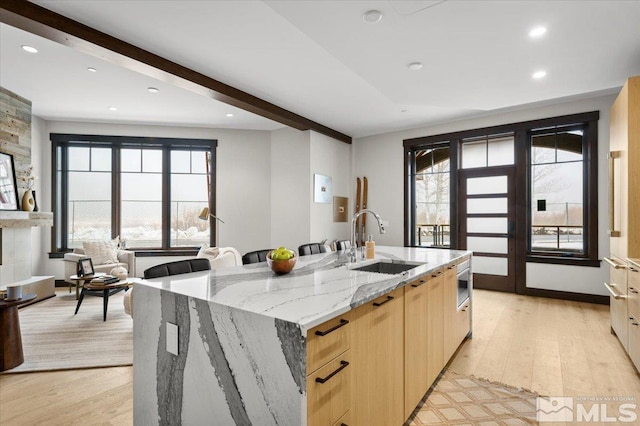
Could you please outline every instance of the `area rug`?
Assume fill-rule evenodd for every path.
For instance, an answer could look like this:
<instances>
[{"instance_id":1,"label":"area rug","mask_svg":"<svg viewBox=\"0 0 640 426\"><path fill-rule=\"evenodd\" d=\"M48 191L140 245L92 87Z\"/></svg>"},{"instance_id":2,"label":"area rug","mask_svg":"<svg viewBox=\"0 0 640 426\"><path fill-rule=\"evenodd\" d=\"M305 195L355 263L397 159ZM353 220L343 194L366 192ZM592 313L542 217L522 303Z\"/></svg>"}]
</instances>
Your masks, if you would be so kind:
<instances>
[{"instance_id":1,"label":"area rug","mask_svg":"<svg viewBox=\"0 0 640 426\"><path fill-rule=\"evenodd\" d=\"M107 321L103 321L103 298L87 295L84 299L77 315L73 315L76 307L75 293L68 294L63 291L58 291L57 296L19 310L19 316L24 356L24 363L3 373L13 373L131 365L133 360L133 319L123 311L123 292L115 294L109 298Z\"/></svg>"},{"instance_id":2,"label":"area rug","mask_svg":"<svg viewBox=\"0 0 640 426\"><path fill-rule=\"evenodd\" d=\"M530 391L504 385L473 377L465 376L445 369L436 385L415 410L407 423L410 426L437 425L480 425L484 426L507 425L525 425L538 424L536 420L536 400L537 394Z\"/></svg>"}]
</instances>

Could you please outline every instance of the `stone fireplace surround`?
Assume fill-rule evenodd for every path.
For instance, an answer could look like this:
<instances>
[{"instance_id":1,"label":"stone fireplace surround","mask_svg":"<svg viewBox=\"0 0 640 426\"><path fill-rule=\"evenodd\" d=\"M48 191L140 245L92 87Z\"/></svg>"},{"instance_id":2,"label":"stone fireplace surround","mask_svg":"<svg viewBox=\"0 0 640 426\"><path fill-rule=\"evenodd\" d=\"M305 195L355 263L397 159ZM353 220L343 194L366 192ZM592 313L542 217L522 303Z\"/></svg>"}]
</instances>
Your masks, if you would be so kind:
<instances>
[{"instance_id":1,"label":"stone fireplace surround","mask_svg":"<svg viewBox=\"0 0 640 426\"><path fill-rule=\"evenodd\" d=\"M55 281L53 276L32 276L32 258L31 237L32 227L53 227L53 213L46 212L0 211L0 289L4 289L9 285L20 285L23 289L23 293L32 293L36 294L35 302L55 295Z\"/></svg>"}]
</instances>

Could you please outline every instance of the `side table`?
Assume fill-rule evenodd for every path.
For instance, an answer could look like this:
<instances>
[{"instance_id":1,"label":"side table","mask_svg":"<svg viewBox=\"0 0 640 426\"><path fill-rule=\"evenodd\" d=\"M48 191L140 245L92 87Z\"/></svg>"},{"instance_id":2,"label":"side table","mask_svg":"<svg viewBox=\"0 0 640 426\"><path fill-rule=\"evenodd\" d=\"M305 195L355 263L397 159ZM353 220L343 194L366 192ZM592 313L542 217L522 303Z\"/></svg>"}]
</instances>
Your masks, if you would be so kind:
<instances>
[{"instance_id":1,"label":"side table","mask_svg":"<svg viewBox=\"0 0 640 426\"><path fill-rule=\"evenodd\" d=\"M78 300L79 298L80 287L81 289L87 281L88 282L95 278L100 277L105 275L107 274L103 273L98 272L94 274L89 276L83 276L79 277L77 274L73 275L70 276L69 279L75 282L76 292L76 300Z\"/></svg>"},{"instance_id":2,"label":"side table","mask_svg":"<svg viewBox=\"0 0 640 426\"><path fill-rule=\"evenodd\" d=\"M28 302L36 298L36 294L24 294L21 299L13 301L7 301L0 298L0 324L3 324L0 328L0 371L9 370L23 363L24 359L19 321L18 306Z\"/></svg>"}]
</instances>

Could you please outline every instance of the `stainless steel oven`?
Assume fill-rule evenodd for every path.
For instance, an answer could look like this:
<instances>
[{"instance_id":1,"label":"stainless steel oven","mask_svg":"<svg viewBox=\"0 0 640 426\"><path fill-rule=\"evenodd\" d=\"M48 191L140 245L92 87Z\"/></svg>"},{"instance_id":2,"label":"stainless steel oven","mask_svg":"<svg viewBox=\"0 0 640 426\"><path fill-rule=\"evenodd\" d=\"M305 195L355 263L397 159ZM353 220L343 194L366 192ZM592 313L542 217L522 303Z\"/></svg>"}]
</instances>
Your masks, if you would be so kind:
<instances>
[{"instance_id":1,"label":"stainless steel oven","mask_svg":"<svg viewBox=\"0 0 640 426\"><path fill-rule=\"evenodd\" d=\"M470 260L466 260L457 265L457 280L458 284L457 295L457 303L458 307L462 306L470 297Z\"/></svg>"}]
</instances>

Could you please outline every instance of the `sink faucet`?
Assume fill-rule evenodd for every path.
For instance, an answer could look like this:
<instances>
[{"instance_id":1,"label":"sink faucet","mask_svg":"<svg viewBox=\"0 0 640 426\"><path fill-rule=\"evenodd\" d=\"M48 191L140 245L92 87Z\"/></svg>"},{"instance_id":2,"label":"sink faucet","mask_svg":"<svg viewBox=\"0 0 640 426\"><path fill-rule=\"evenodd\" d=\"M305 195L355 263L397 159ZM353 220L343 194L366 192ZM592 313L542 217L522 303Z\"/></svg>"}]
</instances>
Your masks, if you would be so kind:
<instances>
[{"instance_id":1,"label":"sink faucet","mask_svg":"<svg viewBox=\"0 0 640 426\"><path fill-rule=\"evenodd\" d=\"M349 249L350 259L351 262L356 262L357 258L357 239L356 232L357 234L356 226L356 222L359 216L365 213L370 213L376 218L378 225L380 234L384 234L385 232L381 217L373 211L368 209L363 209L353 214L351 225L352 230L351 235L351 248Z\"/></svg>"}]
</instances>

